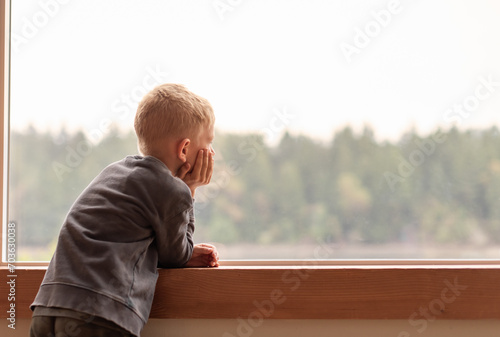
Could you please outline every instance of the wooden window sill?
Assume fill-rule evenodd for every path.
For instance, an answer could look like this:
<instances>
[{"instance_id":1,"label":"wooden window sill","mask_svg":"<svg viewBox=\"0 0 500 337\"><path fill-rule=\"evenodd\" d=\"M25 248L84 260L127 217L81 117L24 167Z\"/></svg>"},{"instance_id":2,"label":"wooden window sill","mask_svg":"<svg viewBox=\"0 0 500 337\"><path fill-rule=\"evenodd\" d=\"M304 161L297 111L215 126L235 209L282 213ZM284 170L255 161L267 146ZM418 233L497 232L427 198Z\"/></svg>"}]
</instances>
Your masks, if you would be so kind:
<instances>
[{"instance_id":1,"label":"wooden window sill","mask_svg":"<svg viewBox=\"0 0 500 337\"><path fill-rule=\"evenodd\" d=\"M259 319L263 318L278 319L489 319L500 319L500 262L428 261L404 262L378 261L290 261L286 262L266 261L226 261L218 268L161 269L150 318L206 318L213 319L230 318ZM47 266L26 266L18 265L15 271L15 294L16 318L31 318L30 305L37 292ZM4 265L0 270L0 302L2 308L9 308L8 295L10 291L9 281L14 278ZM0 317L6 318L8 313L2 309Z\"/></svg>"}]
</instances>

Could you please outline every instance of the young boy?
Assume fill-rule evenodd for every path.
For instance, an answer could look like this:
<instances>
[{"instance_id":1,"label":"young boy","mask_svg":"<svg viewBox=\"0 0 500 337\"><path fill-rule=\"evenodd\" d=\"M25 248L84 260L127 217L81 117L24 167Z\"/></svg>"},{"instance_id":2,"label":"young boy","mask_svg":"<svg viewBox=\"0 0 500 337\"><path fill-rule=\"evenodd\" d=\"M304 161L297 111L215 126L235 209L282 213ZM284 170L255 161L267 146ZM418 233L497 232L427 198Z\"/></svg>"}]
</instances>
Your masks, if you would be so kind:
<instances>
[{"instance_id":1,"label":"young boy","mask_svg":"<svg viewBox=\"0 0 500 337\"><path fill-rule=\"evenodd\" d=\"M158 275L157 268L182 267L218 267L218 254L214 246L206 244L193 245L194 219L193 204L196 188L209 183L213 172L214 152L211 144L214 137L214 113L207 100L194 94L181 85L165 84L155 88L142 99L136 113L134 125L138 139L138 146L142 156L130 156L105 168L80 195L71 208L62 227L55 252L36 297L30 308L34 310L31 327L31 336L138 336L148 319Z\"/></svg>"}]
</instances>

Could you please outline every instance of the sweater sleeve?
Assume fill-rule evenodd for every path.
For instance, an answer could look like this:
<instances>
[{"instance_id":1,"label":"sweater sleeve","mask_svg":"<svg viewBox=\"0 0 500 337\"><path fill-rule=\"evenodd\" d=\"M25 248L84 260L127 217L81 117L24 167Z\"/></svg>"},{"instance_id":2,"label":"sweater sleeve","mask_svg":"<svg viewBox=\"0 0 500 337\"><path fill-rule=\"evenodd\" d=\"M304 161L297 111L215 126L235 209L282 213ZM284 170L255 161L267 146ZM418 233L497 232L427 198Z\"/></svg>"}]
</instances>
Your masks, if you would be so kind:
<instances>
[{"instance_id":1,"label":"sweater sleeve","mask_svg":"<svg viewBox=\"0 0 500 337\"><path fill-rule=\"evenodd\" d=\"M192 207L180 212L169 219L166 223L156 230L156 243L158 251L158 267L162 268L175 267L181 267L187 263L191 257L193 250L194 217L193 207Z\"/></svg>"},{"instance_id":2,"label":"sweater sleeve","mask_svg":"<svg viewBox=\"0 0 500 337\"><path fill-rule=\"evenodd\" d=\"M152 157L146 157L134 165L143 165L144 169L137 170L136 175L127 177L134 191L129 193L135 195L135 200L140 204L145 221L153 231L154 242L158 255L158 261L157 266L162 268L173 267L182 267L191 257L193 250L193 235L195 224L193 201L189 187L181 180L173 176L164 164Z\"/></svg>"}]
</instances>

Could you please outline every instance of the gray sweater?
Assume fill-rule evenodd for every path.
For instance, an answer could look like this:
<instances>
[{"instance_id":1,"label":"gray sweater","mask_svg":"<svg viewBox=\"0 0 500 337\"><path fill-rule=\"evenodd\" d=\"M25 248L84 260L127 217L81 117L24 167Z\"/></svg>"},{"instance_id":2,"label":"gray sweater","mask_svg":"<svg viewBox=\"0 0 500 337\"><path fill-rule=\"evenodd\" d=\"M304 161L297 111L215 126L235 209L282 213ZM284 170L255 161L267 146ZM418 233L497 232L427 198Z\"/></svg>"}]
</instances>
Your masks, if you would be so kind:
<instances>
[{"instance_id":1,"label":"gray sweater","mask_svg":"<svg viewBox=\"0 0 500 337\"><path fill-rule=\"evenodd\" d=\"M148 319L158 275L157 268L182 267L192 256L194 224L193 201L189 188L182 180L175 178L164 164L154 157L129 156L108 166L94 179L73 204L62 227L55 252L36 297L31 306L32 310L37 306L69 309L108 320L138 336Z\"/></svg>"}]
</instances>

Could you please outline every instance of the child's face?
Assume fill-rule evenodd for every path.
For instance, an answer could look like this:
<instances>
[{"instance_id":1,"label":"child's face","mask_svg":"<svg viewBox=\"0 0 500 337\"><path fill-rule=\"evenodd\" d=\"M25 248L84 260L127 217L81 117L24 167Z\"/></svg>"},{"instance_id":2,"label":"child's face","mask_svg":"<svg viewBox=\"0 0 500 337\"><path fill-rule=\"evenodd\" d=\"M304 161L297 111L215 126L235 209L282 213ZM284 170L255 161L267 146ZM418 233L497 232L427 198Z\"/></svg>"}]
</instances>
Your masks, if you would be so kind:
<instances>
[{"instance_id":1,"label":"child's face","mask_svg":"<svg viewBox=\"0 0 500 337\"><path fill-rule=\"evenodd\" d=\"M214 157L215 152L212 146L213 141L215 136L214 125L202 127L201 131L191 139L192 143L191 148L187 155L187 162L191 165L191 169L193 168L196 160L197 155L200 150L208 150Z\"/></svg>"}]
</instances>

